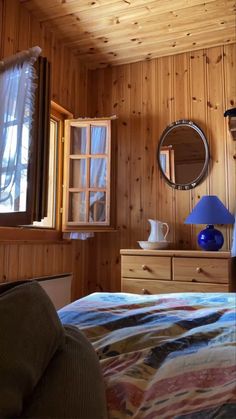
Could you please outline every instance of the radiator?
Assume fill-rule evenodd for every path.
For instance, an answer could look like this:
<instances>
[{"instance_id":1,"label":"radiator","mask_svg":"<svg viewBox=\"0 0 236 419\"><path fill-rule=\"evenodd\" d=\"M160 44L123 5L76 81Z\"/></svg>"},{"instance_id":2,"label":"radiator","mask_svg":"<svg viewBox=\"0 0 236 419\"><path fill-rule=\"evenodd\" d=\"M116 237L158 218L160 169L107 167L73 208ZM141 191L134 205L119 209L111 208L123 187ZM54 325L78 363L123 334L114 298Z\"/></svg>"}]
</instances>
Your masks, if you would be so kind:
<instances>
[{"instance_id":1,"label":"radiator","mask_svg":"<svg viewBox=\"0 0 236 419\"><path fill-rule=\"evenodd\" d=\"M71 302L71 288L72 274L61 274L63 275L50 276L38 278L35 278L46 292L52 301L56 309L59 309L64 306Z\"/></svg>"}]
</instances>

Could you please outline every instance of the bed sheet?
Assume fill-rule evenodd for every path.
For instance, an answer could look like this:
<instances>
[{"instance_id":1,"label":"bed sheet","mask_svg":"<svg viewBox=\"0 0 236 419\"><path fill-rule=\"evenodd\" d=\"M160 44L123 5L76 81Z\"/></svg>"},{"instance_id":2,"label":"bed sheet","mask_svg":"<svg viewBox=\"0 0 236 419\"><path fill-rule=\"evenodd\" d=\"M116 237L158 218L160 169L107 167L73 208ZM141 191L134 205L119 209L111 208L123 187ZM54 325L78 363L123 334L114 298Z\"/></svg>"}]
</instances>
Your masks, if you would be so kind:
<instances>
[{"instance_id":1,"label":"bed sheet","mask_svg":"<svg viewBox=\"0 0 236 419\"><path fill-rule=\"evenodd\" d=\"M99 357L105 382L109 415L111 419L131 418L142 419L204 419L215 418L228 419L236 417L236 294L230 293L211 294L201 293L166 294L150 296L121 293L94 293L75 302L58 311L63 323L76 325L91 341Z\"/></svg>"}]
</instances>

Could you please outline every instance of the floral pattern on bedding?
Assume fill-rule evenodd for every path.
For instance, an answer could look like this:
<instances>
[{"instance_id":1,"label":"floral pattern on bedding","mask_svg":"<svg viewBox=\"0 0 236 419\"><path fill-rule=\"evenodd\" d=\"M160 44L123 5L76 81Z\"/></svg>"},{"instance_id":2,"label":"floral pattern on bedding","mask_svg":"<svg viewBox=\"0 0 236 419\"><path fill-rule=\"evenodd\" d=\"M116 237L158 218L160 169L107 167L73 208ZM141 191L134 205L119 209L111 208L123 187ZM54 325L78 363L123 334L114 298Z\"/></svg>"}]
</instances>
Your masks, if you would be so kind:
<instances>
[{"instance_id":1,"label":"floral pattern on bedding","mask_svg":"<svg viewBox=\"0 0 236 419\"><path fill-rule=\"evenodd\" d=\"M210 418L227 419L236 418L236 294L230 293L225 294L189 293L148 296L120 293L94 293L67 306L58 312L63 323L72 324L80 328L92 342L100 360L106 386L108 409L110 419L132 418L141 419L206 419Z\"/></svg>"}]
</instances>

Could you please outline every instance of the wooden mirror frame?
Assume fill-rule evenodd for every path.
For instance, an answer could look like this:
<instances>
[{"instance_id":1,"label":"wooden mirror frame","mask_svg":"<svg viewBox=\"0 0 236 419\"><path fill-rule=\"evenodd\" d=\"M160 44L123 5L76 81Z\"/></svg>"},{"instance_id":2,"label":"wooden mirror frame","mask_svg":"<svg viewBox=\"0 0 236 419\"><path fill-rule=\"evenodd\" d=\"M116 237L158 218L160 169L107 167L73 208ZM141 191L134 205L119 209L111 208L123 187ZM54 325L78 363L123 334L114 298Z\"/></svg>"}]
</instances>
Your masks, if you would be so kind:
<instances>
[{"instance_id":1,"label":"wooden mirror frame","mask_svg":"<svg viewBox=\"0 0 236 419\"><path fill-rule=\"evenodd\" d=\"M193 188L197 186L203 179L206 174L208 167L210 157L209 152L209 148L207 140L205 135L198 125L193 122L189 120L179 120L172 123L166 127L162 134L158 145L157 154L157 159L159 167L164 179L172 188L180 190L188 190ZM196 131L201 139L204 145L205 149L205 162L203 167L199 175L192 181L188 183L184 184L179 184L170 180L164 171L161 162L161 148L168 134L174 129L182 126L189 127ZM171 166L171 161L170 164Z\"/></svg>"}]
</instances>

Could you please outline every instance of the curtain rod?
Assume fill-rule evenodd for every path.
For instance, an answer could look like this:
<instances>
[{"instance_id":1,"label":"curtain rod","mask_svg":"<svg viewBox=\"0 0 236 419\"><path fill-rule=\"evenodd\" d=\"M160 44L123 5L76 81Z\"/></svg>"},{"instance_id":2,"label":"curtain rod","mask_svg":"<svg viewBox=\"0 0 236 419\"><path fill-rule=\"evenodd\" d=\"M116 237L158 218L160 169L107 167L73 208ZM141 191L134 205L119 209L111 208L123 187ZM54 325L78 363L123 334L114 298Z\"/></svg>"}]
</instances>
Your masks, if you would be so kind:
<instances>
[{"instance_id":1,"label":"curtain rod","mask_svg":"<svg viewBox=\"0 0 236 419\"><path fill-rule=\"evenodd\" d=\"M40 54L42 50L39 46L36 46L29 49L30 50L25 50L15 54L0 61L0 71L3 71L7 69L7 68L17 64L19 64L28 58L33 58L35 61Z\"/></svg>"}]
</instances>

